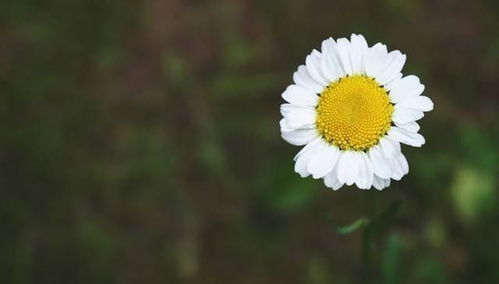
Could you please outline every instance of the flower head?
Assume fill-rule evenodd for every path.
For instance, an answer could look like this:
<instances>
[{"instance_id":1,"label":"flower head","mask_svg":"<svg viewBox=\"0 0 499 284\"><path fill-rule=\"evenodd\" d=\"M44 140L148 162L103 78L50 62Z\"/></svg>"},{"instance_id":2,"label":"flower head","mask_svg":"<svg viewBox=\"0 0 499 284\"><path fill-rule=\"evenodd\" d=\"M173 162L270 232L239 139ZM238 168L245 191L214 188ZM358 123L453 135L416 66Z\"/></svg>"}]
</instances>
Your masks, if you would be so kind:
<instances>
[{"instance_id":1,"label":"flower head","mask_svg":"<svg viewBox=\"0 0 499 284\"><path fill-rule=\"evenodd\" d=\"M429 98L421 95L424 89L418 77L411 75L403 77L401 71L407 57L398 50L388 52L386 46L379 42L370 48L362 35L352 34L351 39L342 38L335 41L331 38L324 40L320 51L314 50L307 56L305 65L299 66L293 77L294 84L287 87L282 96L287 103L281 104L281 113L283 117L280 122L281 134L284 140L291 144L304 147L295 157L295 171L303 177L311 175L316 179L323 178L326 186L336 190L345 185L355 185L363 190L373 187L380 190L390 185L390 179L399 180L409 171L408 163L401 151L400 143L420 148L425 142L424 137L418 133L420 127L416 121L423 117L424 113L433 109L433 103Z\"/></svg>"}]
</instances>

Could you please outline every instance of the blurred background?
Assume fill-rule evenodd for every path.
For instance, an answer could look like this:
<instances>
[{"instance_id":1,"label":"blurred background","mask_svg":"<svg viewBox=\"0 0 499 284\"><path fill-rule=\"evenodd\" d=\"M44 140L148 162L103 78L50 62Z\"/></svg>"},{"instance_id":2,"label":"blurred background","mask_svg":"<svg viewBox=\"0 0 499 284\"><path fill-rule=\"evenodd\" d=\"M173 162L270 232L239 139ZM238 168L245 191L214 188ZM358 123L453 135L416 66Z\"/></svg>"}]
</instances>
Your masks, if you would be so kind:
<instances>
[{"instance_id":1,"label":"blurred background","mask_svg":"<svg viewBox=\"0 0 499 284\"><path fill-rule=\"evenodd\" d=\"M499 1L412 0L364 1L170 0L125 1L121 0L5 0L0 12L0 283L360 283L362 267L362 231L340 236L334 229L336 224L347 225L366 213L366 206L378 213L396 199L403 203L389 225L373 239L371 279L376 283L499 283L498 125L499 55ZM281 94L308 53L326 38L348 36L353 32L364 34L370 44L382 42L409 55L403 73L418 75L426 86L426 93L436 104L420 123L427 142L422 149L403 147L410 164L410 174L384 191L365 192L347 187L335 193L311 178L302 179L294 173L292 157L300 149L282 141L279 129Z\"/></svg>"}]
</instances>

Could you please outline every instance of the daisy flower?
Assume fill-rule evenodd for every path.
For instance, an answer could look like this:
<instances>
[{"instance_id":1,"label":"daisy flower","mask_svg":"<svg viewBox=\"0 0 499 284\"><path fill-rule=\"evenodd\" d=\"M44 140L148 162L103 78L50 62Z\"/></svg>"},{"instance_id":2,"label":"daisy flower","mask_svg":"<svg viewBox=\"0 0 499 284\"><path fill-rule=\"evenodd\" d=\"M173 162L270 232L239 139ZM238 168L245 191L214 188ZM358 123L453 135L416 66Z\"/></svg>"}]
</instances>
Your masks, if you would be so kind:
<instances>
[{"instance_id":1,"label":"daisy flower","mask_svg":"<svg viewBox=\"0 0 499 284\"><path fill-rule=\"evenodd\" d=\"M306 58L305 65L299 66L293 77L294 84L287 87L281 97L287 102L281 105L280 110L283 117L280 122L281 135L284 140L293 145L304 146L294 158L296 172L302 177L311 176L316 179L323 178L326 186L336 190L345 185L355 185L361 189L369 189L373 187L380 190L390 185L391 179L399 180L409 172L408 162L401 151L401 143L418 148L425 143L424 137L418 133L420 127L416 121L423 117L424 113L433 109L433 102L427 97L421 95L425 89L416 75L403 76L401 72L407 57L398 50L389 52L384 44L378 43L369 48L363 35L352 34L350 40L343 38L336 40L329 38L322 42L321 51L314 50Z\"/></svg>"}]
</instances>

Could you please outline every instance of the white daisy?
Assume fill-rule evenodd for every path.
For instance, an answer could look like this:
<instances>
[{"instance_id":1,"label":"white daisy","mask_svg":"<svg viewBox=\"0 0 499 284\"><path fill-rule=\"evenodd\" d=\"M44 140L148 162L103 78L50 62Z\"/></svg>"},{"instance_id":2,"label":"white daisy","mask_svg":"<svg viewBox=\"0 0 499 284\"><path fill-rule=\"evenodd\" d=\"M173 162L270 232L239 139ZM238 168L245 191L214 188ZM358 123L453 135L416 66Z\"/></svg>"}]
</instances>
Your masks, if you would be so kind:
<instances>
[{"instance_id":1,"label":"white daisy","mask_svg":"<svg viewBox=\"0 0 499 284\"><path fill-rule=\"evenodd\" d=\"M421 95L424 90L424 86L416 75L403 76L401 71L407 57L398 50L389 52L384 44L378 43L370 48L362 35L352 34L351 39L341 38L336 41L330 38L322 42L321 52L314 50L307 56L305 65L299 66L293 77L294 84L287 87L282 96L286 102L280 107L283 118L280 122L281 134L284 140L291 144L304 147L294 158L296 171L302 178L311 175L316 179L323 178L326 186L336 190L345 185L355 185L362 189L369 189L373 186L379 190L389 186L391 179L400 180L408 171L408 163L401 151L400 142L417 148L425 143L424 137L418 133L420 127L416 121L423 117L424 113L433 109L433 103L429 98Z\"/></svg>"}]
</instances>

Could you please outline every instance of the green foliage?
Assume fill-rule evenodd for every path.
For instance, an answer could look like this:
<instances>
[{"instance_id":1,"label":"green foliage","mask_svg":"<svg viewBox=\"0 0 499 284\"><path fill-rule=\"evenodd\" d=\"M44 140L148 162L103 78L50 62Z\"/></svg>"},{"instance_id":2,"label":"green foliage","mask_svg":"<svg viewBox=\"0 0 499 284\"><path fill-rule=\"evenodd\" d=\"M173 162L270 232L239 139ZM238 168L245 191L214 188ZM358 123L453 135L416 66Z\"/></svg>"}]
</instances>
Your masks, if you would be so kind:
<instances>
[{"instance_id":1,"label":"green foliage","mask_svg":"<svg viewBox=\"0 0 499 284\"><path fill-rule=\"evenodd\" d=\"M418 281L426 283L448 283L447 277L445 272L445 268L443 267L441 262L436 259L436 258L431 256L427 256L417 260L417 264L414 269L416 273Z\"/></svg>"},{"instance_id":2,"label":"green foliage","mask_svg":"<svg viewBox=\"0 0 499 284\"><path fill-rule=\"evenodd\" d=\"M389 236L384 253L382 265L382 271L383 283L388 284L401 283L401 276L402 267L403 263L401 262L403 241L401 236L397 234L392 234L394 235Z\"/></svg>"},{"instance_id":3,"label":"green foliage","mask_svg":"<svg viewBox=\"0 0 499 284\"><path fill-rule=\"evenodd\" d=\"M462 215L462 219L467 222L473 222L480 218L485 214L490 212L494 207L496 196L496 187L494 178L486 173L485 171L467 167L456 169L456 175L452 189L451 193L458 214Z\"/></svg>"},{"instance_id":4,"label":"green foliage","mask_svg":"<svg viewBox=\"0 0 499 284\"><path fill-rule=\"evenodd\" d=\"M416 0L358 1L146 1L6 0L0 8L0 233L0 283L362 283L363 249L370 260L370 281L376 283L499 283L498 177L499 165L497 97L499 66L499 1L445 1L431 4ZM381 192L344 188L336 192L326 189L321 180L301 179L293 170L292 156L300 149L283 142L279 134L280 93L292 82L292 75L310 50L318 48L325 37L346 37L353 32L362 32L371 45L379 41L408 54L404 74L417 74L426 86L426 94L434 100L436 108L421 121L421 131L427 142L421 149L402 146L410 166L410 174ZM346 226L332 226L328 214L343 225L362 216ZM391 200L405 200L403 209ZM369 207L380 213L368 216Z\"/></svg>"},{"instance_id":5,"label":"green foliage","mask_svg":"<svg viewBox=\"0 0 499 284\"><path fill-rule=\"evenodd\" d=\"M282 165L265 168L261 174L259 184L257 188L259 196L268 207L283 212L292 212L298 210L304 210L313 200L317 194L316 190L321 190L316 186L316 182L309 180L302 180L293 172L291 161L285 163L288 167ZM273 175L268 175L269 171L271 171Z\"/></svg>"},{"instance_id":6,"label":"green foliage","mask_svg":"<svg viewBox=\"0 0 499 284\"><path fill-rule=\"evenodd\" d=\"M360 218L348 225L342 226L335 226L335 230L338 234L345 235L352 233L356 231L369 224L369 219L365 218L366 217L362 217Z\"/></svg>"}]
</instances>

